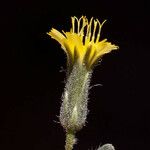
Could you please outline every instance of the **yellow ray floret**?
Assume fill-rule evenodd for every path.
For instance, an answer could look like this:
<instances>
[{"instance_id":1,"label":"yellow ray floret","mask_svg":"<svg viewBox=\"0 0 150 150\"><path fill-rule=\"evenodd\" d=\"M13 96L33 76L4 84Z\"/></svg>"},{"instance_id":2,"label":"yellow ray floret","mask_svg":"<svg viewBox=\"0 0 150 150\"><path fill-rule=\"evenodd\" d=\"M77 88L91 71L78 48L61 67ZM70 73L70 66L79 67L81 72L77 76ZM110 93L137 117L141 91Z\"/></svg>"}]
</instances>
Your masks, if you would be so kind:
<instances>
[{"instance_id":1,"label":"yellow ray floret","mask_svg":"<svg viewBox=\"0 0 150 150\"><path fill-rule=\"evenodd\" d=\"M92 17L89 22L88 19L84 16L82 16L82 17L78 19L77 17L71 17L72 23L72 27L70 30L70 32L66 32L62 31L62 33L53 28L52 28L48 34L49 35L54 39L60 43L63 49L67 55L68 63L72 64L73 65L74 63L78 63L81 65L86 65L86 67L90 70L95 63L96 62L105 54L117 49L118 49L118 46L112 44L105 39L101 41L100 40L101 29L106 20L102 23L100 23L98 19L93 19L93 17Z\"/></svg>"}]
</instances>

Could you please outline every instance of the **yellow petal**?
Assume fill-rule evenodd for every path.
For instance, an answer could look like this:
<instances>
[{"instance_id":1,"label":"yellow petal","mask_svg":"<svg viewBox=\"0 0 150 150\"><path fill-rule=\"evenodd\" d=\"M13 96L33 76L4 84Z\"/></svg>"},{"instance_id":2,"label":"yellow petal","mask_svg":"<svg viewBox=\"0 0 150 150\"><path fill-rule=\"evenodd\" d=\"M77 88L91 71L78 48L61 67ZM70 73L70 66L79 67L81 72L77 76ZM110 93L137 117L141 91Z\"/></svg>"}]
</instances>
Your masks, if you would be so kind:
<instances>
[{"instance_id":1,"label":"yellow petal","mask_svg":"<svg viewBox=\"0 0 150 150\"><path fill-rule=\"evenodd\" d=\"M77 53L80 58L78 59L82 59L84 55L83 44L81 38L82 37L80 37L75 33L65 32L67 33L63 33L66 35L66 39L64 40L65 46L66 44L68 48L69 46L69 49L72 55L74 55L75 52L74 52L76 48Z\"/></svg>"},{"instance_id":2,"label":"yellow petal","mask_svg":"<svg viewBox=\"0 0 150 150\"><path fill-rule=\"evenodd\" d=\"M51 36L51 38L55 39L57 41L63 46L63 41L65 38L65 36L57 30L53 28L52 28L50 32L46 33Z\"/></svg>"},{"instance_id":3,"label":"yellow petal","mask_svg":"<svg viewBox=\"0 0 150 150\"><path fill-rule=\"evenodd\" d=\"M94 50L96 50L96 54L92 59L90 63L90 67L91 66L105 54L111 52L113 50L117 50L118 48L118 46L114 45L113 46L110 42L106 42L106 39L100 42L96 45L96 49Z\"/></svg>"},{"instance_id":4,"label":"yellow petal","mask_svg":"<svg viewBox=\"0 0 150 150\"><path fill-rule=\"evenodd\" d=\"M98 57L100 57L105 54L111 52L113 50L119 49L118 48L118 46L114 45L109 42L107 42L103 40L104 41L99 42L97 48L97 53Z\"/></svg>"},{"instance_id":5,"label":"yellow petal","mask_svg":"<svg viewBox=\"0 0 150 150\"><path fill-rule=\"evenodd\" d=\"M86 60L90 62L94 56L96 52L96 48L94 43L90 44L89 44L86 49L89 47L91 47L91 49L88 60Z\"/></svg>"}]
</instances>

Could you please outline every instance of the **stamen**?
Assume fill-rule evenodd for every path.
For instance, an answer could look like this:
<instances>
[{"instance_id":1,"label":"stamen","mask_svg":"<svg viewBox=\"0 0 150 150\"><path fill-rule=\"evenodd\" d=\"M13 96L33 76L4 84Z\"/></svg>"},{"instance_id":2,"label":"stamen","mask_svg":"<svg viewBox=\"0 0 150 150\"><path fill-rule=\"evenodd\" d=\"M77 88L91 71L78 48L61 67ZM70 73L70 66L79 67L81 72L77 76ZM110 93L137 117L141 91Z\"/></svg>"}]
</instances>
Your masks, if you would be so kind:
<instances>
[{"instance_id":1,"label":"stamen","mask_svg":"<svg viewBox=\"0 0 150 150\"><path fill-rule=\"evenodd\" d=\"M72 33L74 33L75 22L75 18L73 17L71 17L72 21Z\"/></svg>"},{"instance_id":2,"label":"stamen","mask_svg":"<svg viewBox=\"0 0 150 150\"><path fill-rule=\"evenodd\" d=\"M87 25L86 19L83 15L82 22L82 26L79 34L83 34L83 31L86 25Z\"/></svg>"},{"instance_id":3,"label":"stamen","mask_svg":"<svg viewBox=\"0 0 150 150\"><path fill-rule=\"evenodd\" d=\"M80 36L82 41L83 41L83 38L84 36L84 40L86 43L92 41L96 43L99 42L101 31L101 29L103 25L106 21L105 19L102 23L102 24L100 23L98 19L94 20L93 21L93 17L91 18L89 23L88 24L88 19L84 16L83 16L78 19L78 18L74 16L75 17L71 17L72 21L72 30L71 28L72 33L76 33L75 32ZM86 32L86 35L84 35L84 32ZM97 31L97 35L95 35L96 33ZM93 30L91 29L94 28ZM85 28L86 26L86 30Z\"/></svg>"},{"instance_id":4,"label":"stamen","mask_svg":"<svg viewBox=\"0 0 150 150\"><path fill-rule=\"evenodd\" d=\"M78 21L78 32L77 32L79 36L80 30L81 19L82 21L83 19L83 15Z\"/></svg>"},{"instance_id":5,"label":"stamen","mask_svg":"<svg viewBox=\"0 0 150 150\"><path fill-rule=\"evenodd\" d=\"M82 21L82 27L79 34L81 36L81 40L83 40L84 32L85 26L87 26L87 18L83 16Z\"/></svg>"},{"instance_id":6,"label":"stamen","mask_svg":"<svg viewBox=\"0 0 150 150\"><path fill-rule=\"evenodd\" d=\"M91 34L91 29L93 18L93 16L90 20L90 22L87 26L87 28L86 39L89 39L90 42Z\"/></svg>"},{"instance_id":7,"label":"stamen","mask_svg":"<svg viewBox=\"0 0 150 150\"><path fill-rule=\"evenodd\" d=\"M94 20L94 28L92 38L93 43L95 38L95 33L97 25L97 21Z\"/></svg>"},{"instance_id":8,"label":"stamen","mask_svg":"<svg viewBox=\"0 0 150 150\"><path fill-rule=\"evenodd\" d=\"M85 41L88 37L88 27L89 29L88 18L87 20L87 25L86 30Z\"/></svg>"},{"instance_id":9,"label":"stamen","mask_svg":"<svg viewBox=\"0 0 150 150\"><path fill-rule=\"evenodd\" d=\"M106 21L105 19L102 24L100 23L98 19L97 20L97 21L99 25L99 29L96 40L96 44L98 42L100 38L101 30L103 25Z\"/></svg>"},{"instance_id":10,"label":"stamen","mask_svg":"<svg viewBox=\"0 0 150 150\"><path fill-rule=\"evenodd\" d=\"M78 23L79 21L77 17L75 15L74 18L75 22L74 20L75 29L75 33L76 31L78 34L79 27ZM76 29L76 25L77 27L77 32ZM76 24L77 22L77 26Z\"/></svg>"}]
</instances>

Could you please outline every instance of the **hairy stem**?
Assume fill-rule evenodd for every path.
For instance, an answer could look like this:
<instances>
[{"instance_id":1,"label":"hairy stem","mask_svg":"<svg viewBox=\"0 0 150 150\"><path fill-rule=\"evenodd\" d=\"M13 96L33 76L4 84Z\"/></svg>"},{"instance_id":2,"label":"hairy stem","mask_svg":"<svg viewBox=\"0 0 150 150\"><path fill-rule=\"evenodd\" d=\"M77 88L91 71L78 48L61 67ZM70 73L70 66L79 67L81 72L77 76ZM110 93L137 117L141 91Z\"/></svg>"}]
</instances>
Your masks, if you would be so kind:
<instances>
[{"instance_id":1,"label":"hairy stem","mask_svg":"<svg viewBox=\"0 0 150 150\"><path fill-rule=\"evenodd\" d=\"M66 132L66 141L65 150L73 150L73 147L76 142L75 133L71 132Z\"/></svg>"}]
</instances>

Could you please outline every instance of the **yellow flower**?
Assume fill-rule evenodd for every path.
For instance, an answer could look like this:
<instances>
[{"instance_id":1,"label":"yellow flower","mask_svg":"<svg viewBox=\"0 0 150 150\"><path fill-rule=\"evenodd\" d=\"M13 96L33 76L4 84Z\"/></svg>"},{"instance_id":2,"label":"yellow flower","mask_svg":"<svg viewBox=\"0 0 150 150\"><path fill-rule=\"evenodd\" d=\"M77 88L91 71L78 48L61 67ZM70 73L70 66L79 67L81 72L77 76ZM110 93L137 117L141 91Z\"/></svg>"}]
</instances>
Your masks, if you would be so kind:
<instances>
[{"instance_id":1,"label":"yellow flower","mask_svg":"<svg viewBox=\"0 0 150 150\"><path fill-rule=\"evenodd\" d=\"M89 22L88 19L84 16L80 17L82 18L73 17L71 18L72 22L72 27L70 31L71 32L66 32L62 31L62 33L53 28L52 28L48 34L49 35L54 39L60 43L62 48L65 52L67 54L68 66L72 67L75 63L77 63L82 66L83 65L85 65L89 71L94 65L103 55L112 51L118 49L118 46L112 44L105 39L100 41L100 37L101 29L106 20L102 23L100 23L98 19L93 19L93 17L92 17Z\"/></svg>"}]
</instances>

